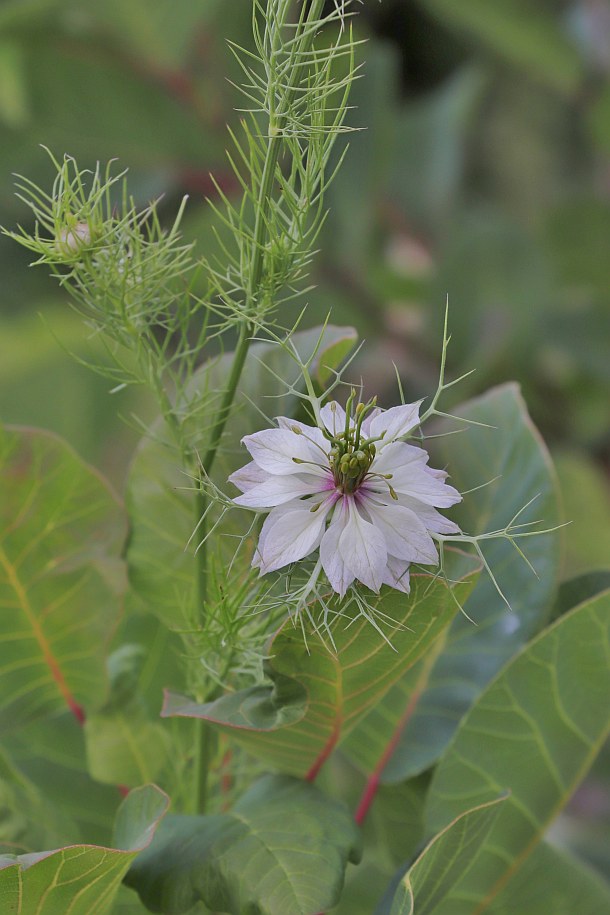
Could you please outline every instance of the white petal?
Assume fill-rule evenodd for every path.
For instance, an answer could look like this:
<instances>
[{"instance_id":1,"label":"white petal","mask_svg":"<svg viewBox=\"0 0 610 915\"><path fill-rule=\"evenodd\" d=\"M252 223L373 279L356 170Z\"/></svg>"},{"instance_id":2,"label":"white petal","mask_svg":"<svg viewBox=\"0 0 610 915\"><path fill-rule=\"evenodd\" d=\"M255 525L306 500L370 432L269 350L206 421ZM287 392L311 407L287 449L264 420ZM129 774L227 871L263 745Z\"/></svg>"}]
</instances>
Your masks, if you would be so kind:
<instances>
[{"instance_id":1,"label":"white petal","mask_svg":"<svg viewBox=\"0 0 610 915\"><path fill-rule=\"evenodd\" d=\"M320 416L327 430L334 436L342 433L345 429L346 419L346 415L345 411L341 405L335 401L331 401L320 410ZM350 422L350 428L354 423Z\"/></svg>"},{"instance_id":2,"label":"white petal","mask_svg":"<svg viewBox=\"0 0 610 915\"><path fill-rule=\"evenodd\" d=\"M247 491L269 479L269 474L261 468L253 460L230 475L228 480L243 492Z\"/></svg>"},{"instance_id":3,"label":"white petal","mask_svg":"<svg viewBox=\"0 0 610 915\"><path fill-rule=\"evenodd\" d=\"M384 575L384 579L383 583L388 585L407 594L410 592L409 569L409 563L392 556L388 556L387 566Z\"/></svg>"},{"instance_id":4,"label":"white petal","mask_svg":"<svg viewBox=\"0 0 610 915\"><path fill-rule=\"evenodd\" d=\"M425 504L414 498L399 493L399 504L400 504L414 511L429 531L441 534L450 534L459 533L460 529L458 525L438 512L432 506Z\"/></svg>"},{"instance_id":5,"label":"white petal","mask_svg":"<svg viewBox=\"0 0 610 915\"><path fill-rule=\"evenodd\" d=\"M326 504L322 504L317 511L310 511L311 504L305 503L305 507L295 509L284 514L278 519L272 521L271 514L263 527L268 526L263 537L259 541L260 560L257 564L262 575L302 559L318 547L324 531L326 517L332 505L330 498Z\"/></svg>"},{"instance_id":6,"label":"white petal","mask_svg":"<svg viewBox=\"0 0 610 915\"><path fill-rule=\"evenodd\" d=\"M290 512L303 507L303 503L297 499L292 502L273 508L269 515L262 526L259 536L258 541L252 562L252 566L256 568L260 567L266 536L268 531L273 525L277 521L282 517Z\"/></svg>"},{"instance_id":7,"label":"white petal","mask_svg":"<svg viewBox=\"0 0 610 915\"><path fill-rule=\"evenodd\" d=\"M320 557L324 571L333 589L343 597L356 576L347 568L339 552L339 540L348 519L348 512L345 498L340 498L335 507L331 522L321 541L320 548Z\"/></svg>"},{"instance_id":8,"label":"white petal","mask_svg":"<svg viewBox=\"0 0 610 915\"><path fill-rule=\"evenodd\" d=\"M339 552L342 560L355 577L377 593L383 582L383 576L387 561L387 551L383 535L374 526L360 515L353 498L348 498L348 520L339 539Z\"/></svg>"},{"instance_id":9,"label":"white petal","mask_svg":"<svg viewBox=\"0 0 610 915\"><path fill-rule=\"evenodd\" d=\"M433 540L423 524L414 511L398 504L390 504L378 505L371 497L362 496L362 503L370 517L373 524L384 536L388 553L399 559L411 562L420 562L426 564L438 564L437 550Z\"/></svg>"},{"instance_id":10,"label":"white petal","mask_svg":"<svg viewBox=\"0 0 610 915\"><path fill-rule=\"evenodd\" d=\"M421 400L414 403L397 406L382 412L372 420L369 429L369 435L373 437L384 436L378 447L382 447L406 434L419 423L419 408L422 402Z\"/></svg>"},{"instance_id":11,"label":"white petal","mask_svg":"<svg viewBox=\"0 0 610 915\"><path fill-rule=\"evenodd\" d=\"M287 417L280 416L275 419L279 428L291 431L296 427L302 432L305 437L320 447L321 451L317 449L322 460L322 451L327 456L330 449L330 445L320 429Z\"/></svg>"},{"instance_id":12,"label":"white petal","mask_svg":"<svg viewBox=\"0 0 610 915\"><path fill-rule=\"evenodd\" d=\"M376 455L370 468L370 472L382 474L394 473L411 465L425 465L429 459L428 453L422 448L402 442L395 442L387 445Z\"/></svg>"},{"instance_id":13,"label":"white petal","mask_svg":"<svg viewBox=\"0 0 610 915\"><path fill-rule=\"evenodd\" d=\"M461 501L461 496L455 489L429 472L428 468L414 462L394 469L392 477L389 482L395 491L415 498L424 503L441 508L446 508Z\"/></svg>"},{"instance_id":14,"label":"white petal","mask_svg":"<svg viewBox=\"0 0 610 915\"><path fill-rule=\"evenodd\" d=\"M289 475L266 475L266 480L260 484L252 487L242 495L233 500L236 505L260 510L274 507L305 495L310 495L321 491L324 484L320 477L311 474ZM332 479L329 474L329 484L332 485Z\"/></svg>"},{"instance_id":15,"label":"white petal","mask_svg":"<svg viewBox=\"0 0 610 915\"><path fill-rule=\"evenodd\" d=\"M300 435L285 429L268 429L246 436L242 440L257 465L270 473L280 475L301 473L305 470L309 473L324 474L324 458L319 449L306 439L304 435ZM294 458L306 464L295 462Z\"/></svg>"}]
</instances>

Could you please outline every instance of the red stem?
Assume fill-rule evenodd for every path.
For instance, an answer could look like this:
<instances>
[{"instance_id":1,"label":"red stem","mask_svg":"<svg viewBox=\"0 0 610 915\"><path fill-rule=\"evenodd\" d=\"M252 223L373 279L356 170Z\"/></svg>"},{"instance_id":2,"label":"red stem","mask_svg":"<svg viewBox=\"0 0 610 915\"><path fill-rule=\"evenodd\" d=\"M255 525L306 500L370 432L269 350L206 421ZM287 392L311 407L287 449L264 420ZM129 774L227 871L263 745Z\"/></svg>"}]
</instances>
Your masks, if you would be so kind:
<instances>
[{"instance_id":1,"label":"red stem","mask_svg":"<svg viewBox=\"0 0 610 915\"><path fill-rule=\"evenodd\" d=\"M396 749L403 731L412 715L421 694L417 690L412 695L406 708L396 727L386 748L368 779L363 793L354 817L355 821L358 825L362 824L372 804L378 790L382 773Z\"/></svg>"},{"instance_id":2,"label":"red stem","mask_svg":"<svg viewBox=\"0 0 610 915\"><path fill-rule=\"evenodd\" d=\"M306 781L313 783L317 777L321 769L332 753L338 741L341 730L341 723L339 719L336 719L333 729L329 738L319 755L305 776Z\"/></svg>"}]
</instances>

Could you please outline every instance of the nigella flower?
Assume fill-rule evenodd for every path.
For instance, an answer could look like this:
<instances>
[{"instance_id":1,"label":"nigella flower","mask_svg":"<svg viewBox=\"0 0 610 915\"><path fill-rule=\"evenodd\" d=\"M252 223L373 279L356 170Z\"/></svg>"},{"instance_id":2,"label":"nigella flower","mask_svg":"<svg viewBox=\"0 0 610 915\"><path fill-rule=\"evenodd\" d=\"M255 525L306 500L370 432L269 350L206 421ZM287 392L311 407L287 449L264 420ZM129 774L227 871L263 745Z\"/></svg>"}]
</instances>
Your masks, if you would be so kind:
<instances>
[{"instance_id":1,"label":"nigella flower","mask_svg":"<svg viewBox=\"0 0 610 915\"><path fill-rule=\"evenodd\" d=\"M335 592L342 596L356 579L377 593L384 584L408 593L410 563L438 565L438 552L432 534L452 534L460 531L456 524L439 513L436 508L447 508L461 500L459 493L445 482L447 473L428 467L429 456L423 448L403 441L419 422L419 402L382 410L374 402L355 404L356 396L352 391L345 410L334 401L319 410L319 428L283 417L277 419L278 427L248 435L242 440L253 460L228 478L244 493L233 501L238 505L269 514L262 527L253 563L264 574L292 564L319 550L319 562Z\"/></svg>"}]
</instances>

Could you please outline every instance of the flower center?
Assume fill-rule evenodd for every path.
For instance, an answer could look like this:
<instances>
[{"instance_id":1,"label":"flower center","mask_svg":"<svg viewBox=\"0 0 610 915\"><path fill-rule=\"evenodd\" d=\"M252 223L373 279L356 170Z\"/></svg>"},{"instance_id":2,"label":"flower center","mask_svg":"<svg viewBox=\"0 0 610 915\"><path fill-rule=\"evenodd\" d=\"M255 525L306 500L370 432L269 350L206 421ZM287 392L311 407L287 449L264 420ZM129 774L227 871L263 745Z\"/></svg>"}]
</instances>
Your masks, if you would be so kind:
<instances>
[{"instance_id":1,"label":"flower center","mask_svg":"<svg viewBox=\"0 0 610 915\"><path fill-rule=\"evenodd\" d=\"M376 399L373 399L366 404L359 402L354 406L356 392L352 390L346 406L346 420L344 430L339 434L330 437L332 447L329 453L329 462L336 487L345 494L352 494L357 490L367 475L376 454L374 440L365 438L362 433L362 424L366 416L375 407Z\"/></svg>"}]
</instances>

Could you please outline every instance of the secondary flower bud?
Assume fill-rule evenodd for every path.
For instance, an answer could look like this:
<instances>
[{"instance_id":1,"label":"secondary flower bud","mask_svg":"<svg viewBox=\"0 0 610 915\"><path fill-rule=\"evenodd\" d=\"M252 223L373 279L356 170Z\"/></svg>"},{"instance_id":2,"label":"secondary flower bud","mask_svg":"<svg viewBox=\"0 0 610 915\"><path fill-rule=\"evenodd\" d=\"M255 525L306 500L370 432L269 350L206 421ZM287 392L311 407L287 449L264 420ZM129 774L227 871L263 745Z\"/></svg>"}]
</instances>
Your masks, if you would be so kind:
<instances>
[{"instance_id":1,"label":"secondary flower bud","mask_svg":"<svg viewBox=\"0 0 610 915\"><path fill-rule=\"evenodd\" d=\"M65 254L72 254L91 244L92 238L90 227L88 223L84 222L80 222L70 228L64 228L59 232L56 244L59 251Z\"/></svg>"}]
</instances>

